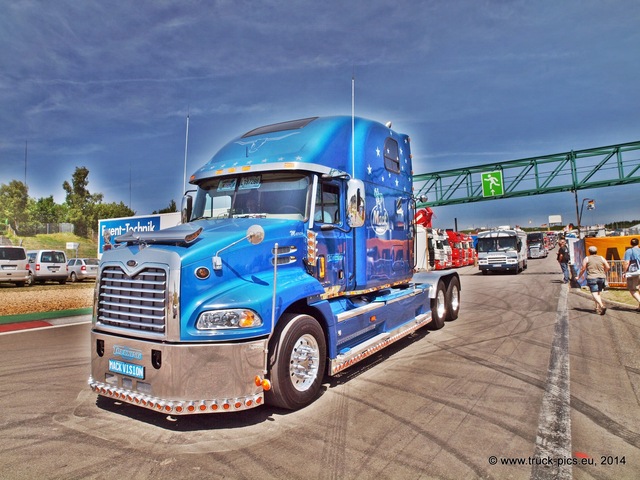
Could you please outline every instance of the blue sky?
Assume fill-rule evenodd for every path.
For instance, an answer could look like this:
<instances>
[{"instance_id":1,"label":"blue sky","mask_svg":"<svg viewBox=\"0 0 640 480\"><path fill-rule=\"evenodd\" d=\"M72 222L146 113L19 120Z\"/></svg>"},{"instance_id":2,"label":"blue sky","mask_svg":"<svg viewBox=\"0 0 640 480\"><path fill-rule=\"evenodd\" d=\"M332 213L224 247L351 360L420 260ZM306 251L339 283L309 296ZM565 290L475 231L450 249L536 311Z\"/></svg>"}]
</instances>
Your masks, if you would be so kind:
<instances>
[{"instance_id":1,"label":"blue sky","mask_svg":"<svg viewBox=\"0 0 640 480\"><path fill-rule=\"evenodd\" d=\"M58 203L64 201L63 184L79 165L89 168L89 191L104 194L104 202L124 202L140 215L164 208L182 197L186 117L190 113L187 173L191 174L231 138L261 125L309 116L351 114L351 78L355 75L355 114L384 122L391 119L396 130L411 135L415 174L623 143L640 140L640 3L634 0L500 1L496 0L426 1L415 0L291 1L88 1L0 1L0 183L25 179L25 145L28 141L27 182L32 198L53 196ZM549 195L435 208L436 226L462 228L504 224L541 225L553 213L575 223L575 201L572 193ZM640 218L640 185L579 191L579 198L596 198L596 210L584 213L583 224Z\"/></svg>"}]
</instances>

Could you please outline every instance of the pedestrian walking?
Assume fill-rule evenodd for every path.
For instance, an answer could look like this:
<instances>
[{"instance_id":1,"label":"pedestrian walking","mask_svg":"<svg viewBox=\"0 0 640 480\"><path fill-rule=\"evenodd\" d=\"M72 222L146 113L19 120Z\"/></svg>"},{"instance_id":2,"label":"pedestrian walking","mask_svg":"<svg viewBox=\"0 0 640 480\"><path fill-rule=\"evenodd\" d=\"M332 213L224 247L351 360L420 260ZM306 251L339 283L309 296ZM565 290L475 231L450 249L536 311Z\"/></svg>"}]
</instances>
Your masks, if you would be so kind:
<instances>
[{"instance_id":1,"label":"pedestrian walking","mask_svg":"<svg viewBox=\"0 0 640 480\"><path fill-rule=\"evenodd\" d=\"M558 243L559 247L557 255L557 260L560 265L563 275L563 283L567 284L570 279L569 267L570 255L565 239L561 239Z\"/></svg>"},{"instance_id":2,"label":"pedestrian walking","mask_svg":"<svg viewBox=\"0 0 640 480\"><path fill-rule=\"evenodd\" d=\"M587 276L587 285L596 304L595 309L596 313L604 316L606 309L602 301L601 292L605 289L607 272L610 270L610 265L604 257L597 255L597 246L590 246L588 250L589 254L583 261L578 276L579 278L586 270Z\"/></svg>"},{"instance_id":3,"label":"pedestrian walking","mask_svg":"<svg viewBox=\"0 0 640 480\"><path fill-rule=\"evenodd\" d=\"M633 298L638 301L638 312L640 312L640 247L638 246L639 242L638 238L632 238L630 243L632 247L626 250L623 259L623 271L626 277L627 287Z\"/></svg>"}]
</instances>

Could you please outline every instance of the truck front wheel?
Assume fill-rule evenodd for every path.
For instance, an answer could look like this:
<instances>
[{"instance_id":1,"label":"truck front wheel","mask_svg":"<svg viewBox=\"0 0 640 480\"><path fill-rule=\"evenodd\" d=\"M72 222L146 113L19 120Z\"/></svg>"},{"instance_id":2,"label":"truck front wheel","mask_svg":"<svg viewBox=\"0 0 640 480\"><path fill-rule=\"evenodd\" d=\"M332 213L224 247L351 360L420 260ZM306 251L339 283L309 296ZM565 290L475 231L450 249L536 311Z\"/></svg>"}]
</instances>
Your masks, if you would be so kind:
<instances>
[{"instance_id":1,"label":"truck front wheel","mask_svg":"<svg viewBox=\"0 0 640 480\"><path fill-rule=\"evenodd\" d=\"M326 365L326 343L324 333L318 322L311 316L301 314L299 315L289 315L281 319L282 327L277 329L270 343L270 353L269 358L271 389L265 393L265 401L270 405L292 410L304 407L316 399L321 387Z\"/></svg>"}]
</instances>

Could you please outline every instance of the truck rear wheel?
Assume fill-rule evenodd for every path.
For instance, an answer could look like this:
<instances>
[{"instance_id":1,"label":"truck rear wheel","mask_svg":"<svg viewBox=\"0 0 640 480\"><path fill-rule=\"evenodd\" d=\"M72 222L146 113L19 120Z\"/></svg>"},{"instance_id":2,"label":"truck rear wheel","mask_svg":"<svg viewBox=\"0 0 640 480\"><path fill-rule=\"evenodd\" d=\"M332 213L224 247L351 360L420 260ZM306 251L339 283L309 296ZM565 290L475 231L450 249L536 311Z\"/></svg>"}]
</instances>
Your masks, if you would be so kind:
<instances>
[{"instance_id":1,"label":"truck rear wheel","mask_svg":"<svg viewBox=\"0 0 640 480\"><path fill-rule=\"evenodd\" d=\"M458 277L453 277L449 283L446 293L447 309L447 315L446 320L451 321L457 319L459 314L460 306L460 283Z\"/></svg>"},{"instance_id":2,"label":"truck rear wheel","mask_svg":"<svg viewBox=\"0 0 640 480\"><path fill-rule=\"evenodd\" d=\"M282 319L282 328L277 329L270 343L270 354L269 361L272 389L264 393L267 404L291 410L295 410L303 407L314 401L320 390L325 371L326 359L326 343L323 329L315 319L308 315L289 315Z\"/></svg>"},{"instance_id":3,"label":"truck rear wheel","mask_svg":"<svg viewBox=\"0 0 640 480\"><path fill-rule=\"evenodd\" d=\"M432 321L428 325L429 329L435 330L443 328L447 313L447 298L445 286L441 280L438 284L435 298L431 299Z\"/></svg>"}]
</instances>

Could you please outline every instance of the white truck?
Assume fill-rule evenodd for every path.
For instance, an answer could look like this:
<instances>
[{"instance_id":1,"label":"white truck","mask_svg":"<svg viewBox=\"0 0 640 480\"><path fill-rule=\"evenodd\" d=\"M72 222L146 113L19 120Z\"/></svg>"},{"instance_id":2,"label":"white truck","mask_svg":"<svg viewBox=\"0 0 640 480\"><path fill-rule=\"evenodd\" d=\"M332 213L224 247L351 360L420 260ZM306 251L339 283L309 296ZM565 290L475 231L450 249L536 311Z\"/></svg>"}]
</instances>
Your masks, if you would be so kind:
<instances>
[{"instance_id":1,"label":"white truck","mask_svg":"<svg viewBox=\"0 0 640 480\"><path fill-rule=\"evenodd\" d=\"M527 237L525 232L519 229L512 229L508 227L498 227L500 228L479 232L477 238L478 266L484 275L491 271L510 272L517 274L527 268Z\"/></svg>"}]
</instances>

